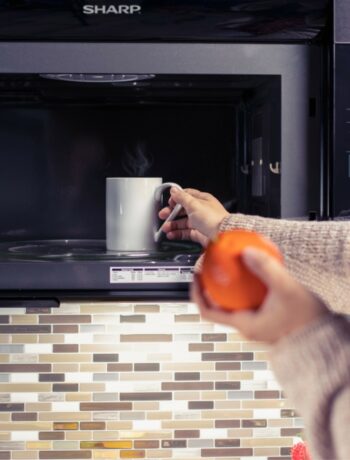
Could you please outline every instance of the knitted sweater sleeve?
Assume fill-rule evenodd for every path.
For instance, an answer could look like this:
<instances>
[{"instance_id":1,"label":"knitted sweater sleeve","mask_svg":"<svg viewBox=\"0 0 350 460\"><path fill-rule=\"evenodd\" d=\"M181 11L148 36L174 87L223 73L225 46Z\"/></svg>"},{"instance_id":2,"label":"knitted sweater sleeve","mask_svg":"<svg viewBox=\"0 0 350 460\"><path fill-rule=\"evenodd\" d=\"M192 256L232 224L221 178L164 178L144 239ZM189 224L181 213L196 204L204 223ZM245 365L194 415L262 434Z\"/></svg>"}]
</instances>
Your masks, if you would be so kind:
<instances>
[{"instance_id":1,"label":"knitted sweater sleeve","mask_svg":"<svg viewBox=\"0 0 350 460\"><path fill-rule=\"evenodd\" d=\"M350 312L350 303L349 299L350 289L350 221L332 221L318 222L283 220L238 214L234 214L226 217L222 222L219 230L224 231L236 228L240 228L258 232L269 238L278 245L284 255L286 266L297 280L319 296L334 310L338 312Z\"/></svg>"},{"instance_id":2,"label":"knitted sweater sleeve","mask_svg":"<svg viewBox=\"0 0 350 460\"><path fill-rule=\"evenodd\" d=\"M339 315L329 314L302 329L279 341L270 351L271 366L290 401L304 419L307 442L313 460L348 460L350 451L350 438L349 434L350 420L350 323L346 318Z\"/></svg>"}]
</instances>

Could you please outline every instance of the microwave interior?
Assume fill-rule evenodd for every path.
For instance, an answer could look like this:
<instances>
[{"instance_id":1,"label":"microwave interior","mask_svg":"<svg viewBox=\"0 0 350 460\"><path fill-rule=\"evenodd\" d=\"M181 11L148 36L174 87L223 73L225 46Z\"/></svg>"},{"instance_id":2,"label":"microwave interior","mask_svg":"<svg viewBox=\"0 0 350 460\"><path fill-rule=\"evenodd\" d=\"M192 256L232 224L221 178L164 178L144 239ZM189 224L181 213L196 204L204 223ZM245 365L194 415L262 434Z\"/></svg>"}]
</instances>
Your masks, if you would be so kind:
<instances>
[{"instance_id":1,"label":"microwave interior","mask_svg":"<svg viewBox=\"0 0 350 460\"><path fill-rule=\"evenodd\" d=\"M275 217L281 216L281 78L277 75L92 75L78 74L32 75L0 75L0 214L0 241L71 239L105 239L105 183L107 177L162 177L164 181L170 181L211 193L219 199L229 211Z\"/></svg>"}]
</instances>

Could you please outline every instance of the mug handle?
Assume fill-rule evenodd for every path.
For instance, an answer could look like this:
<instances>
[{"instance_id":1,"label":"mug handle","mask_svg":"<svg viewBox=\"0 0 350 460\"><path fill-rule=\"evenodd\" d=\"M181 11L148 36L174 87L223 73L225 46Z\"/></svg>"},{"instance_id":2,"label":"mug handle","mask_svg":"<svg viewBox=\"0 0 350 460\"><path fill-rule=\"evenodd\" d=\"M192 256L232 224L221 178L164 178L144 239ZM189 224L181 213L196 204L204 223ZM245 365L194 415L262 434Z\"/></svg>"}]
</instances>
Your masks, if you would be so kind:
<instances>
[{"instance_id":1,"label":"mug handle","mask_svg":"<svg viewBox=\"0 0 350 460\"><path fill-rule=\"evenodd\" d=\"M178 215L182 208L181 204L176 204L174 208L168 217L162 224L160 228L154 233L154 240L155 242L159 242L162 232L163 227L167 222L171 221ZM161 201L161 197L164 190L169 187L175 187L181 190L183 190L181 186L175 183L171 182L166 182L157 187L155 191L155 199L158 203L159 202Z\"/></svg>"}]
</instances>

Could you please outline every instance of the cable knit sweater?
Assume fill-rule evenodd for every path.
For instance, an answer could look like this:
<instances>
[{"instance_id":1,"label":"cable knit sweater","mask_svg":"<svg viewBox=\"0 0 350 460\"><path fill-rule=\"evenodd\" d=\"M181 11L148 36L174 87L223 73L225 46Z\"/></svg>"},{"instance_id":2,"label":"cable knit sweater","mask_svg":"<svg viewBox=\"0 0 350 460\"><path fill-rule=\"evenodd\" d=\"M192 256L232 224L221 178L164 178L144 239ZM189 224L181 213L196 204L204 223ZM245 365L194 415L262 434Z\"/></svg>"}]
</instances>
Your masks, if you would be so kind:
<instances>
[{"instance_id":1,"label":"cable knit sweater","mask_svg":"<svg viewBox=\"0 0 350 460\"><path fill-rule=\"evenodd\" d=\"M335 313L329 313L310 325L284 338L272 347L270 353L272 367L287 396L305 421L307 441L311 454L312 460L350 460L350 323L346 317ZM321 297L333 310L350 313L350 222L312 222L290 221L235 214L225 218L221 224L220 231L238 228L257 231L274 241L283 252L287 266L296 279Z\"/></svg>"},{"instance_id":2,"label":"cable knit sweater","mask_svg":"<svg viewBox=\"0 0 350 460\"><path fill-rule=\"evenodd\" d=\"M220 225L220 231L238 228L257 231L269 238L278 245L284 255L286 266L296 279L322 298L332 310L345 313L350 313L350 221L326 221L318 222L282 220L238 214L234 214L225 218Z\"/></svg>"}]
</instances>

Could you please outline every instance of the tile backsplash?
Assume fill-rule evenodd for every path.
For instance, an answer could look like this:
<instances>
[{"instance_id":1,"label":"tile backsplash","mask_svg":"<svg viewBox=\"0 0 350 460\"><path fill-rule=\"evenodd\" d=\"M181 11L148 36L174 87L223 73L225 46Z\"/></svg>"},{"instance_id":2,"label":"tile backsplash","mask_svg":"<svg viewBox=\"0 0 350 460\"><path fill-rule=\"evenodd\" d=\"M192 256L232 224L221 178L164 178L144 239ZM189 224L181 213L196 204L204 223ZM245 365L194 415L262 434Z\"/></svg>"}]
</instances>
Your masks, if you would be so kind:
<instances>
[{"instance_id":1,"label":"tile backsplash","mask_svg":"<svg viewBox=\"0 0 350 460\"><path fill-rule=\"evenodd\" d=\"M246 341L237 331L202 321L195 305L185 302L136 303L130 302L62 304L59 309L33 308L3 308L0 312L0 459L114 459L133 458L198 460L203 458L228 459L287 460L293 440L302 431L302 421L285 399L269 367L265 345Z\"/></svg>"}]
</instances>

